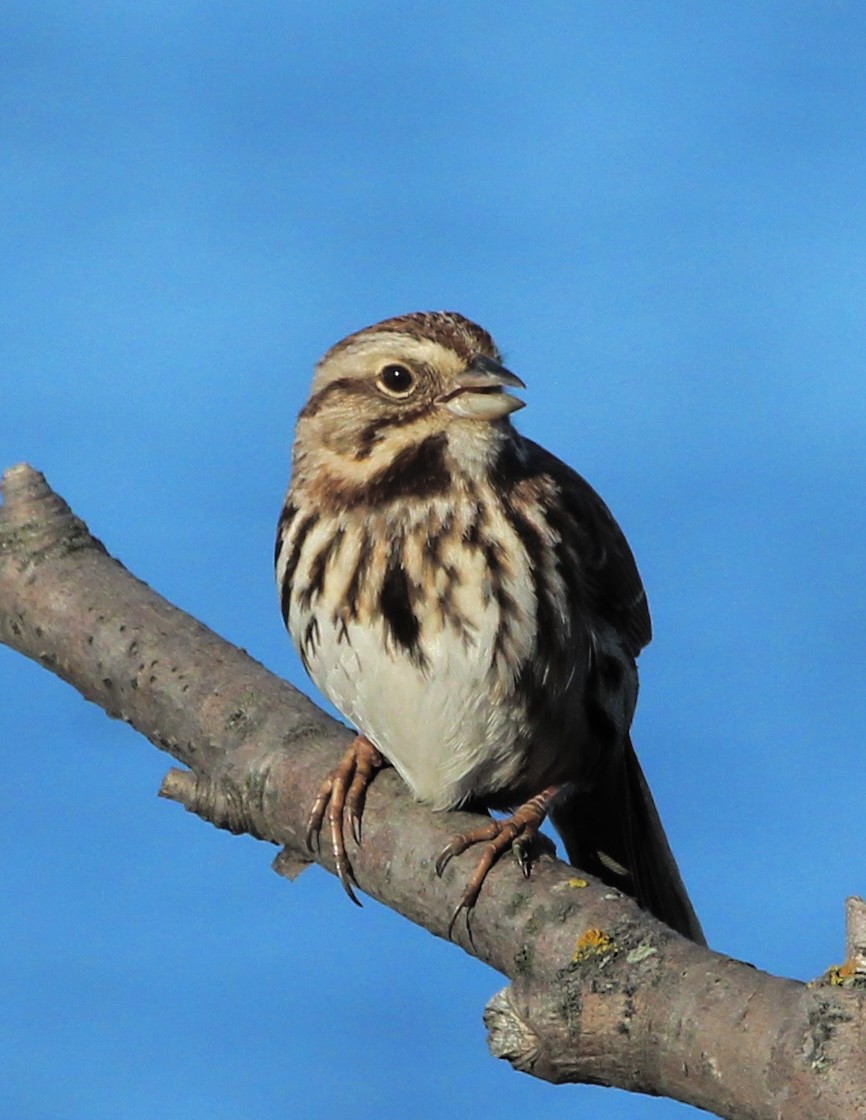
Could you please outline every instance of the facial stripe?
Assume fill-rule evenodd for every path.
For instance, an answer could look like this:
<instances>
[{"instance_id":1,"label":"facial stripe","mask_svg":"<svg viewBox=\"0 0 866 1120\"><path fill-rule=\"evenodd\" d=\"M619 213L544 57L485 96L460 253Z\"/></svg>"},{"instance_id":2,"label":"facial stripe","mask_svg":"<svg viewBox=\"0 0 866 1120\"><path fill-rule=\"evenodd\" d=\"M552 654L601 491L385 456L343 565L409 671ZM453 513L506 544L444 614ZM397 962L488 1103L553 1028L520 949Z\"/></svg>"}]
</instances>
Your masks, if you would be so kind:
<instances>
[{"instance_id":1,"label":"facial stripe","mask_svg":"<svg viewBox=\"0 0 866 1120\"><path fill-rule=\"evenodd\" d=\"M307 419L316 416L334 395L338 397L345 394L357 395L368 392L366 384L355 379L349 378L340 378L331 382L309 399L299 413L299 419L303 418Z\"/></svg>"},{"instance_id":2,"label":"facial stripe","mask_svg":"<svg viewBox=\"0 0 866 1120\"><path fill-rule=\"evenodd\" d=\"M377 507L400 499L408 498L419 501L426 501L449 491L451 479L445 456L447 437L443 432L427 437L419 443L409 445L396 454L389 464L364 482L353 483L346 480L329 477L322 487L322 496L339 508L349 509L361 506Z\"/></svg>"},{"instance_id":3,"label":"facial stripe","mask_svg":"<svg viewBox=\"0 0 866 1120\"><path fill-rule=\"evenodd\" d=\"M378 417L360 431L357 437L356 446L352 456L358 461L368 458L385 437L388 431L408 426L428 415L435 409L435 405L428 403L410 410L405 409Z\"/></svg>"}]
</instances>

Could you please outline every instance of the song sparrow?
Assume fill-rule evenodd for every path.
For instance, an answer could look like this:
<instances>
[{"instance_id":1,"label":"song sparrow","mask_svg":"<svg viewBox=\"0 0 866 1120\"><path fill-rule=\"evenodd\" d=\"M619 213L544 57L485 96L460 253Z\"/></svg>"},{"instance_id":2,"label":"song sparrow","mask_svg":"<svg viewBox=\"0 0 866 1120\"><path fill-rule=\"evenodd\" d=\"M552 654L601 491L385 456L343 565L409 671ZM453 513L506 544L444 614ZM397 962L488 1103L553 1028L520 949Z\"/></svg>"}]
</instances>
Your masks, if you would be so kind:
<instances>
[{"instance_id":1,"label":"song sparrow","mask_svg":"<svg viewBox=\"0 0 866 1120\"><path fill-rule=\"evenodd\" d=\"M275 557L283 617L309 676L361 734L323 786L311 813L307 842L316 842L327 813L338 874L352 899L352 873L343 838L345 814L359 840L364 791L379 767L392 763L418 799L438 809L516 810L452 841L441 855L437 869L473 843L485 841L484 853L451 920L474 904L490 865L511 845L528 873L528 845L549 812L572 864L630 894L662 920L694 940L704 940L628 734L638 692L635 657L652 636L647 602L630 548L606 505L582 477L514 429L508 416L524 404L506 390L524 383L504 367L490 334L457 313L435 312L394 317L351 335L330 349L317 365L310 398L298 417L291 484L279 520Z\"/></svg>"}]
</instances>

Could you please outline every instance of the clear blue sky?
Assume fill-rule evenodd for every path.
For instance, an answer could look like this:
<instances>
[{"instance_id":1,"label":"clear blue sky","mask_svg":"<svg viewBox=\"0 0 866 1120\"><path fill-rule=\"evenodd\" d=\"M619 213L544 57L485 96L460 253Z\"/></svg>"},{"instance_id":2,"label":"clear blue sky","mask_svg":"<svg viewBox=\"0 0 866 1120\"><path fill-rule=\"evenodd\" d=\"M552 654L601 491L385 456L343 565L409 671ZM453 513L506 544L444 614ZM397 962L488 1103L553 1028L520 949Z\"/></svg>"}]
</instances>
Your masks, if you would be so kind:
<instances>
[{"instance_id":1,"label":"clear blue sky","mask_svg":"<svg viewBox=\"0 0 866 1120\"><path fill-rule=\"evenodd\" d=\"M430 3L59 3L10 0L0 13L0 466L31 461L133 572L272 668L307 687L281 627L271 569L273 528L286 480L293 423L317 356L344 333L389 315L424 308L456 308L490 328L529 390L519 425L586 475L607 499L632 541L649 593L657 638L644 656L635 740L712 945L772 971L809 979L842 956L844 896L866 890L866 583L866 276L865 8L859 3ZM352 908L334 879L314 868L290 886L269 872L269 847L222 834L153 795L169 760L43 671L0 648L0 728L6 791L0 825L0 1120L336 1117L525 1115L660 1120L697 1115L683 1106L596 1089L546 1087L487 1057L480 1012L501 978L374 904Z\"/></svg>"}]
</instances>

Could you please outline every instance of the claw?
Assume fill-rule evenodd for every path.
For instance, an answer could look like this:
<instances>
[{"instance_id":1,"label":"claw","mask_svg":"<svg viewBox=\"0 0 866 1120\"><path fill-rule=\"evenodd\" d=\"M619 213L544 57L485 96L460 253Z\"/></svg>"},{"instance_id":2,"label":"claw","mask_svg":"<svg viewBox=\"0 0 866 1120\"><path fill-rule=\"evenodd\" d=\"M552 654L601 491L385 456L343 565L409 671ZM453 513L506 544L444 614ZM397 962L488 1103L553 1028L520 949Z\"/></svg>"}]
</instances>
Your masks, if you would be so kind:
<instances>
[{"instance_id":1,"label":"claw","mask_svg":"<svg viewBox=\"0 0 866 1120\"><path fill-rule=\"evenodd\" d=\"M508 822L504 821L491 820L466 833L459 834L453 837L440 854L436 861L435 866L436 873L440 878L451 859L461 854L471 846L484 841L493 841Z\"/></svg>"},{"instance_id":2,"label":"claw","mask_svg":"<svg viewBox=\"0 0 866 1120\"><path fill-rule=\"evenodd\" d=\"M449 921L447 936L451 939L454 926L462 911L469 913L474 906L489 871L505 850L510 846L525 877L529 877L531 866L531 848L560 788L556 786L546 789L522 805L509 817L503 820L491 820L471 831L455 836L440 854L435 865L436 874L441 876L451 859L478 843L486 844L480 858Z\"/></svg>"},{"instance_id":3,"label":"claw","mask_svg":"<svg viewBox=\"0 0 866 1120\"><path fill-rule=\"evenodd\" d=\"M461 901L453 911L447 928L447 936L448 940L453 940L452 934L456 922L461 913L465 908L464 903ZM468 922L468 910L467 912L467 924Z\"/></svg>"},{"instance_id":4,"label":"claw","mask_svg":"<svg viewBox=\"0 0 866 1120\"><path fill-rule=\"evenodd\" d=\"M384 757L364 736L357 736L338 764L323 781L312 807L307 825L306 844L311 851L321 851L320 836L326 814L331 838L331 848L338 877L348 897L357 905L361 905L353 889L357 884L346 850L344 832L344 818L348 813L352 835L358 845L361 841L361 821L366 791L377 771L386 765Z\"/></svg>"},{"instance_id":5,"label":"claw","mask_svg":"<svg viewBox=\"0 0 866 1120\"><path fill-rule=\"evenodd\" d=\"M348 809L348 812L352 835L356 845L360 846L362 841L361 822L361 816L351 809Z\"/></svg>"},{"instance_id":6,"label":"claw","mask_svg":"<svg viewBox=\"0 0 866 1120\"><path fill-rule=\"evenodd\" d=\"M530 847L531 849L531 838L523 835L516 838L512 843L512 851L516 861L521 870L524 877L528 878L530 874L531 864Z\"/></svg>"},{"instance_id":7,"label":"claw","mask_svg":"<svg viewBox=\"0 0 866 1120\"><path fill-rule=\"evenodd\" d=\"M366 792L375 775L385 764L384 756L364 738L364 747L355 752L355 770L346 797L346 810L349 816L352 833L356 843L360 846L362 838L362 819Z\"/></svg>"},{"instance_id":8,"label":"claw","mask_svg":"<svg viewBox=\"0 0 866 1120\"><path fill-rule=\"evenodd\" d=\"M434 866L437 877L441 878L447 865L450 861L454 853L450 849L450 843L440 854L436 860Z\"/></svg>"}]
</instances>

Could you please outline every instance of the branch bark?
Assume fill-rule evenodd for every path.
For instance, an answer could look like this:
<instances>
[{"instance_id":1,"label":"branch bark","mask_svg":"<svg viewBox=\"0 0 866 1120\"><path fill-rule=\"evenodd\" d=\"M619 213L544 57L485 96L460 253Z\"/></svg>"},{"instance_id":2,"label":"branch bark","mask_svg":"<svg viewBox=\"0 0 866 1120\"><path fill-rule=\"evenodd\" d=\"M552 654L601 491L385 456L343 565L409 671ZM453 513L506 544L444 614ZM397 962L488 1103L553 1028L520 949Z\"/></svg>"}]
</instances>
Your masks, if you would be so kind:
<instances>
[{"instance_id":1,"label":"branch bark","mask_svg":"<svg viewBox=\"0 0 866 1120\"><path fill-rule=\"evenodd\" d=\"M592 1082L673 1098L734 1120L847 1120L866 1116L866 994L863 990L863 911L849 909L849 962L814 986L778 978L693 944L676 935L614 891L543 854L526 882L512 861L502 861L490 875L470 921L454 931L462 948L507 976L511 985L492 999L485 1014L491 1051L527 1073L552 1082ZM59 675L113 717L125 720L188 769L170 769L160 793L222 828L247 833L282 846L274 867L291 879L311 858L304 845L305 817L322 777L352 736L290 685L156 594L115 561L37 472L21 464L5 472L0 513L0 640ZM448 839L471 819L464 814L435 814L413 802L393 771L379 774L367 798L363 844L349 849L360 888L441 938L474 857L453 860L440 881L433 861ZM328 846L314 857L333 873Z\"/></svg>"}]
</instances>

